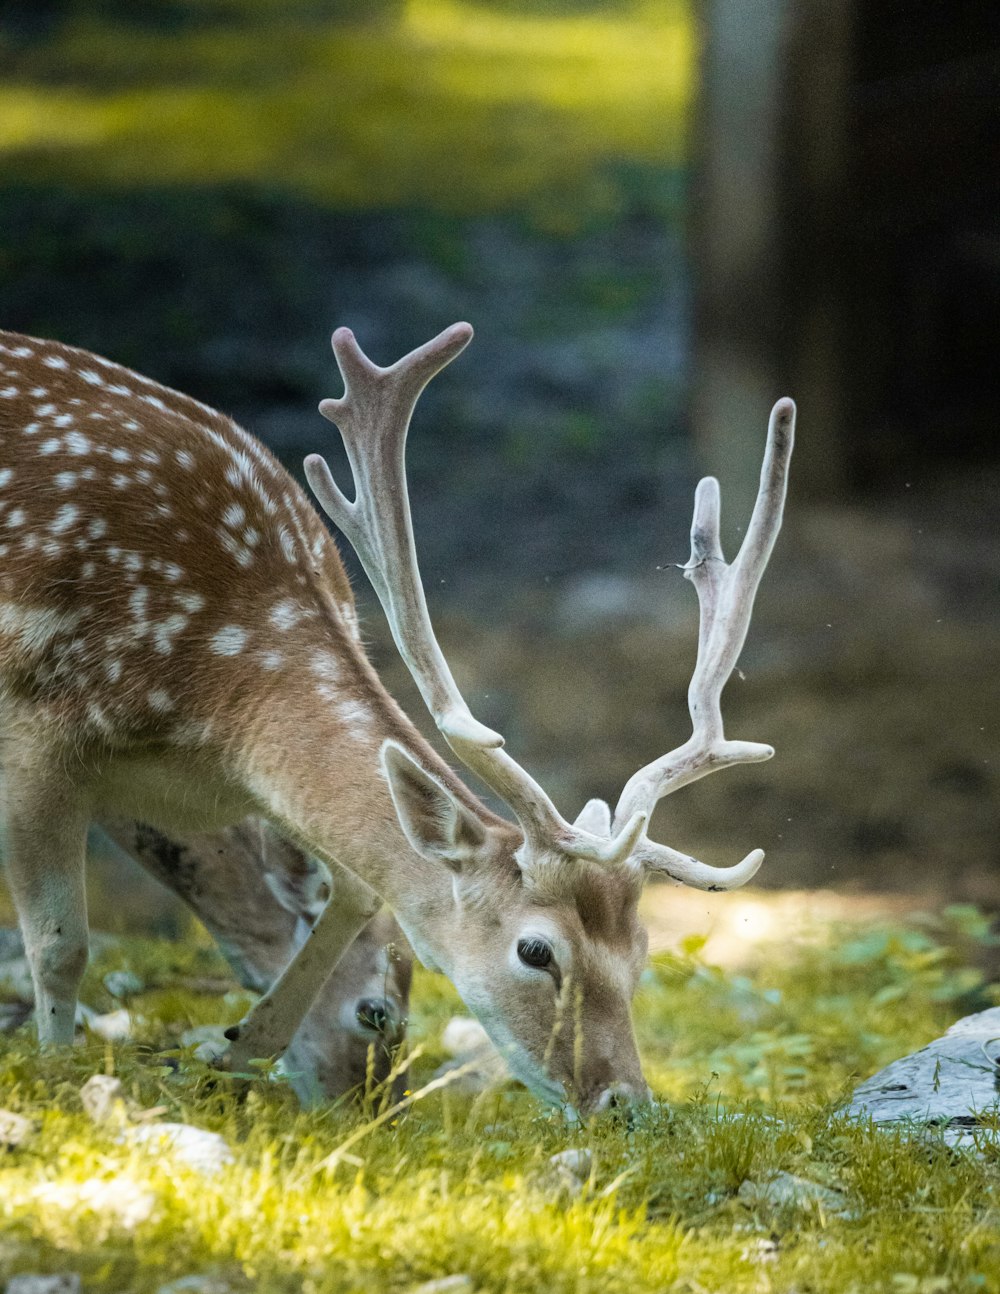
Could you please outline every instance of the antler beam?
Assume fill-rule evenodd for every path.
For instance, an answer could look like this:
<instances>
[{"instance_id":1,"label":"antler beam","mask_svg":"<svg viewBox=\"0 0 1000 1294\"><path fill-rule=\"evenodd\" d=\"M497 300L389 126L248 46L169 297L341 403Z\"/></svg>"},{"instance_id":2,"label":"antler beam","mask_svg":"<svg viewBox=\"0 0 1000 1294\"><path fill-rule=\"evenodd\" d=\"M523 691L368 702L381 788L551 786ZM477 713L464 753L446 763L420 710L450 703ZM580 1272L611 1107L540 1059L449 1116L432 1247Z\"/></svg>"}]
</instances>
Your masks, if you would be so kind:
<instances>
[{"instance_id":1,"label":"antler beam","mask_svg":"<svg viewBox=\"0 0 1000 1294\"><path fill-rule=\"evenodd\" d=\"M657 802L666 795L714 771L737 763L758 762L773 757L772 746L724 738L720 698L745 642L757 589L780 529L787 488L788 469L794 440L795 404L786 397L772 408L758 495L741 549L731 565L724 562L719 533L720 499L718 482L713 478L703 478L696 490L691 536L691 557L683 573L695 585L701 609L697 660L687 695L693 733L687 742L640 769L625 786L613 817L616 829L640 812L650 818ZM645 838L639 842L634 857L648 869L665 873L683 883L706 889L732 889L751 879L764 859L763 851L755 850L733 869L715 869Z\"/></svg>"},{"instance_id":2,"label":"antler beam","mask_svg":"<svg viewBox=\"0 0 1000 1294\"><path fill-rule=\"evenodd\" d=\"M563 820L543 789L503 749L503 738L474 718L459 690L434 635L426 605L414 545L405 470L405 442L414 407L427 382L463 350L474 334L470 324L458 322L387 369L378 367L363 354L351 330L342 327L333 334L332 346L346 385L343 398L323 400L319 411L341 430L355 484L355 501L349 501L335 484L325 459L315 454L305 459L306 476L322 507L354 547L385 610L395 642L438 727L455 754L511 807L529 842L538 849L558 848L611 865L627 856L646 823L644 818L627 824L614 839L602 839L579 832Z\"/></svg>"}]
</instances>

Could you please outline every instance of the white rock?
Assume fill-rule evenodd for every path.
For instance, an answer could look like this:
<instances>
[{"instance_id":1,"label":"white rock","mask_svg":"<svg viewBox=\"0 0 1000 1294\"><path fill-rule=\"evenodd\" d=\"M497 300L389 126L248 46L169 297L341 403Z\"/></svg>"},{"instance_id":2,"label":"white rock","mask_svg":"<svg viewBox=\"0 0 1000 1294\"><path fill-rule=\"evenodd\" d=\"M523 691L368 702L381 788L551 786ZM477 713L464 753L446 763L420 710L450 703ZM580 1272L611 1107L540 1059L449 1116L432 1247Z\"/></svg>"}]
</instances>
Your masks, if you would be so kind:
<instances>
[{"instance_id":1,"label":"white rock","mask_svg":"<svg viewBox=\"0 0 1000 1294\"><path fill-rule=\"evenodd\" d=\"M13 1149L23 1144L34 1134L34 1123L26 1117L16 1113L0 1109L0 1146L9 1149Z\"/></svg>"},{"instance_id":2,"label":"white rock","mask_svg":"<svg viewBox=\"0 0 1000 1294\"><path fill-rule=\"evenodd\" d=\"M430 1280L415 1286L410 1287L409 1294L471 1294L475 1287L471 1278L467 1275L458 1274Z\"/></svg>"},{"instance_id":3,"label":"white rock","mask_svg":"<svg viewBox=\"0 0 1000 1294\"><path fill-rule=\"evenodd\" d=\"M478 1021L468 1017L453 1017L445 1027L442 1037L443 1046L455 1058L436 1069L434 1077L439 1077L458 1069L467 1070L451 1084L454 1090L469 1093L477 1093L504 1082L510 1077L507 1065Z\"/></svg>"},{"instance_id":4,"label":"white rock","mask_svg":"<svg viewBox=\"0 0 1000 1294\"><path fill-rule=\"evenodd\" d=\"M112 1076L97 1074L90 1077L80 1090L81 1100L85 1111L94 1122L122 1124L130 1118L135 1108L134 1103L126 1096L120 1079Z\"/></svg>"},{"instance_id":5,"label":"white rock","mask_svg":"<svg viewBox=\"0 0 1000 1294\"><path fill-rule=\"evenodd\" d=\"M573 1196L580 1195L591 1172L594 1157L589 1149L571 1148L553 1155L548 1159L549 1170L542 1179L541 1184L543 1191L548 1194L555 1190Z\"/></svg>"},{"instance_id":6,"label":"white rock","mask_svg":"<svg viewBox=\"0 0 1000 1294\"><path fill-rule=\"evenodd\" d=\"M181 1036L180 1042L184 1046L193 1046L195 1057L209 1065L217 1060L227 1051L229 1044L225 1037L225 1026L212 1024L194 1027L185 1031Z\"/></svg>"},{"instance_id":7,"label":"white rock","mask_svg":"<svg viewBox=\"0 0 1000 1294\"><path fill-rule=\"evenodd\" d=\"M469 1055L483 1049L492 1049L492 1044L483 1026L475 1018L458 1016L450 1019L446 1025L442 1035L442 1046L453 1056L460 1057Z\"/></svg>"},{"instance_id":8,"label":"white rock","mask_svg":"<svg viewBox=\"0 0 1000 1294\"><path fill-rule=\"evenodd\" d=\"M224 1138L219 1134L184 1123L163 1122L149 1124L128 1130L128 1141L171 1153L194 1169L206 1174L213 1174L234 1160L234 1155Z\"/></svg>"},{"instance_id":9,"label":"white rock","mask_svg":"<svg viewBox=\"0 0 1000 1294\"><path fill-rule=\"evenodd\" d=\"M592 1152L588 1149L578 1148L571 1148L552 1155L548 1161L551 1165L561 1171L569 1172L581 1181L585 1180L590 1176L593 1160Z\"/></svg>"},{"instance_id":10,"label":"white rock","mask_svg":"<svg viewBox=\"0 0 1000 1294\"><path fill-rule=\"evenodd\" d=\"M917 1052L896 1060L858 1087L844 1112L855 1117L872 1119L877 1125L910 1129L922 1136L931 1130L950 1144L972 1148L986 1140L999 1141L997 1130L989 1126L1000 1110L1000 1069L995 1062L1000 1058L1000 1006L958 1020L945 1034Z\"/></svg>"},{"instance_id":11,"label":"white rock","mask_svg":"<svg viewBox=\"0 0 1000 1294\"><path fill-rule=\"evenodd\" d=\"M756 1237L742 1249L740 1256L743 1261L760 1264L775 1262L779 1256L779 1245L775 1240L769 1237Z\"/></svg>"},{"instance_id":12,"label":"white rock","mask_svg":"<svg viewBox=\"0 0 1000 1294\"><path fill-rule=\"evenodd\" d=\"M64 1273L56 1275L40 1275L24 1274L12 1277L5 1286L5 1294L81 1294L81 1277L74 1273Z\"/></svg>"},{"instance_id":13,"label":"white rock","mask_svg":"<svg viewBox=\"0 0 1000 1294\"><path fill-rule=\"evenodd\" d=\"M103 985L111 995L120 999L136 995L142 993L146 987L144 980L133 971L127 969L108 972L103 978Z\"/></svg>"},{"instance_id":14,"label":"white rock","mask_svg":"<svg viewBox=\"0 0 1000 1294\"><path fill-rule=\"evenodd\" d=\"M92 1032L108 1041L121 1041L130 1037L133 1027L132 1018L128 1010L122 1008L111 1012L92 1015L86 1022L87 1028Z\"/></svg>"},{"instance_id":15,"label":"white rock","mask_svg":"<svg viewBox=\"0 0 1000 1294\"><path fill-rule=\"evenodd\" d=\"M210 1274L192 1274L178 1279L158 1288L157 1294L232 1294L233 1287L221 1277Z\"/></svg>"}]
</instances>

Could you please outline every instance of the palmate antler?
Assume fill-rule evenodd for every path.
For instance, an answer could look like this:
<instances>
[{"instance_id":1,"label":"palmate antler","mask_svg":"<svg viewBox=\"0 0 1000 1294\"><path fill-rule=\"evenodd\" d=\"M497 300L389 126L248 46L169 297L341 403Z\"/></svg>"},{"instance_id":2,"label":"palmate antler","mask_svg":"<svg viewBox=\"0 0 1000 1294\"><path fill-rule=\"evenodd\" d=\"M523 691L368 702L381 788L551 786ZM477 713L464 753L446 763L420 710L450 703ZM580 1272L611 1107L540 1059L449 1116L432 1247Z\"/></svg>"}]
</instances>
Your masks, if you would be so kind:
<instances>
[{"instance_id":1,"label":"palmate antler","mask_svg":"<svg viewBox=\"0 0 1000 1294\"><path fill-rule=\"evenodd\" d=\"M633 778L622 797L612 831L591 830L593 815L571 824L563 819L543 789L504 751L502 737L475 719L456 685L434 635L427 610L414 546L405 472L405 441L415 402L430 379L463 350L473 336L470 324L458 323L387 368L377 367L364 355L349 328L338 329L331 343L346 386L343 398L322 401L319 411L340 428L354 479L356 499L349 501L337 486L323 457L311 454L305 461L306 475L319 503L356 550L386 613L393 638L438 727L454 753L511 808L526 838L525 859L556 853L609 866L623 865L629 859L701 888L728 889L745 883L763 856L755 854L734 869L714 869L647 840L644 833L655 802L668 786L649 795L648 786L660 787L659 761ZM780 523L780 499L769 540L755 542L762 558L740 568L746 616L714 615L725 599L712 593L708 599L712 618L743 625L735 650L708 651L702 673L710 690L729 656L733 658L716 688L716 702L742 643L756 586ZM711 550L718 550L717 522ZM726 572L736 571L744 553ZM684 776L688 781L711 769ZM702 640L711 643L711 625ZM723 585L713 577L707 586Z\"/></svg>"}]
</instances>

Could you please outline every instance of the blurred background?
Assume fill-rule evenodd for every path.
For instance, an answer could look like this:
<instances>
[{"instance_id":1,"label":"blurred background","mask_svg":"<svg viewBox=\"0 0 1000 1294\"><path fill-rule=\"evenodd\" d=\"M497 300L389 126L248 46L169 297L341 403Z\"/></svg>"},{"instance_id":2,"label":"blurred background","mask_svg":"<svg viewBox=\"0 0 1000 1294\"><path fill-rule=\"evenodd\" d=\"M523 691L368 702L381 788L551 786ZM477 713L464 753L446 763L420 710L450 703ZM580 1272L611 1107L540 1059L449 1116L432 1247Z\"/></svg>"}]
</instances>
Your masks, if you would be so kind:
<instances>
[{"instance_id":1,"label":"blurred background","mask_svg":"<svg viewBox=\"0 0 1000 1294\"><path fill-rule=\"evenodd\" d=\"M729 556L750 510L770 404L790 393L801 411L789 513L725 707L729 735L774 743L776 760L701 781L661 805L653 834L719 865L765 847L764 886L896 890L996 905L1000 872L995 673L1000 657L1000 462L997 433L1000 281L1000 9L970 0L418 0L5 0L0 9L0 315L4 326L94 349L234 415L298 473L304 453L322 449L344 471L317 400L340 392L328 333L347 323L374 359L386 364L458 318L474 322L477 341L424 395L409 446L415 527L433 620L471 706L572 816L590 795L615 799L630 773L688 736L685 694L697 633L696 596L673 565L686 561L691 489L703 471L720 476ZM423 715L362 577L355 581L374 660L413 716ZM170 908L136 882L130 904L115 878L115 910L169 922Z\"/></svg>"}]
</instances>

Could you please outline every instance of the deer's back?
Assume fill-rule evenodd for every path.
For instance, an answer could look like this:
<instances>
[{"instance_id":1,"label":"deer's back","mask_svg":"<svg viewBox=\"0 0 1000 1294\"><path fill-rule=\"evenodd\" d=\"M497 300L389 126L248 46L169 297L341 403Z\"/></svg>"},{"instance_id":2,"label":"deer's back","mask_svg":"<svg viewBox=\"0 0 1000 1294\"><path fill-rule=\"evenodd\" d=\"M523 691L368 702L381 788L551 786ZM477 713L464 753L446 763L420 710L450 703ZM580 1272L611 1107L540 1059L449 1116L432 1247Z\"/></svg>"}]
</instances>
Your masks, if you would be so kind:
<instances>
[{"instance_id":1,"label":"deer's back","mask_svg":"<svg viewBox=\"0 0 1000 1294\"><path fill-rule=\"evenodd\" d=\"M357 631L349 585L333 541L297 485L263 446L224 415L112 363L68 346L0 332L0 677L6 699L40 708L72 725L77 738L126 743L148 733L162 734L250 685L259 690L323 643L351 653Z\"/></svg>"}]
</instances>

